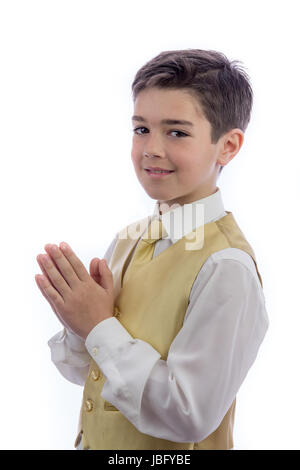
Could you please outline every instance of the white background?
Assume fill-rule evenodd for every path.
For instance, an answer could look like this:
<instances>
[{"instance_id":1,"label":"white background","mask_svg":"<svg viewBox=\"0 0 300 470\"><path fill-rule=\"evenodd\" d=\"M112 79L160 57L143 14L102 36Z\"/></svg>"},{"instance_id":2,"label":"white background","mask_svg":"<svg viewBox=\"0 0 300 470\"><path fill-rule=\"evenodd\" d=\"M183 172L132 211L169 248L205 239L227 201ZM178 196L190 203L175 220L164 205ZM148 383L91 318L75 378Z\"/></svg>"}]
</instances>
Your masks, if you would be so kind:
<instances>
[{"instance_id":1,"label":"white background","mask_svg":"<svg viewBox=\"0 0 300 470\"><path fill-rule=\"evenodd\" d=\"M65 381L51 362L47 341L62 327L36 285L34 275L41 272L36 259L46 243L68 242L87 268L92 257L102 257L116 232L129 223L152 213L155 201L149 198L137 181L131 161L131 117L133 109L131 84L138 69L161 51L191 48L220 50L230 59L242 61L250 75L254 92L254 107L243 146L236 158L224 169L218 182L226 210L232 211L255 252L263 281L270 326L256 360L238 394L234 437L236 449L300 449L299 422L300 383L299 378L299 208L299 20L296 1L176 1L78 1L54 0L20 1L0 1L0 40L1 270L1 338L0 342L1 378L1 407L0 448L5 449L73 449L83 388Z\"/></svg>"}]
</instances>

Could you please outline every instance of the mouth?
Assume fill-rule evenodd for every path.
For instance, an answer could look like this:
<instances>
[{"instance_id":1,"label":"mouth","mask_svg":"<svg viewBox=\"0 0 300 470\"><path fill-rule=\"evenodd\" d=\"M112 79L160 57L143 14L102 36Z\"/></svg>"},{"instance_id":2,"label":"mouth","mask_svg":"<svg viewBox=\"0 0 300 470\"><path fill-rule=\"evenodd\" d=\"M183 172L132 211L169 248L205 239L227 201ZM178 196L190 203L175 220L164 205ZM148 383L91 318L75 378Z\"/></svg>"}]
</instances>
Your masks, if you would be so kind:
<instances>
[{"instance_id":1,"label":"mouth","mask_svg":"<svg viewBox=\"0 0 300 470\"><path fill-rule=\"evenodd\" d=\"M173 173L175 171L173 170L167 170L159 169L161 170L155 169L151 169L145 168L146 173L151 177L154 178L160 178L165 177Z\"/></svg>"}]
</instances>

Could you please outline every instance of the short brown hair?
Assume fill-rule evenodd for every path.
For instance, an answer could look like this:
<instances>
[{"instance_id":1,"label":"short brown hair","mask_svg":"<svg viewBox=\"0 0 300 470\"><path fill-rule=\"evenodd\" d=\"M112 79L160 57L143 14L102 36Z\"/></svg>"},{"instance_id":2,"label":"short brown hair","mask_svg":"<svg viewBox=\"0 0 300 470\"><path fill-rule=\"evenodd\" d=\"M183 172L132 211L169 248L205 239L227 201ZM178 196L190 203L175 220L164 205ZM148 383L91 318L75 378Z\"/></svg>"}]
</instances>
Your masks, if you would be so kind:
<instances>
[{"instance_id":1,"label":"short brown hair","mask_svg":"<svg viewBox=\"0 0 300 470\"><path fill-rule=\"evenodd\" d=\"M213 50L186 49L180 50L163 51L149 61L138 70L132 84L132 92L134 101L141 90L151 87L181 89L185 89L193 95L199 103L204 115L211 125L211 140L214 145L225 133L234 128L240 128L244 133L250 120L253 100L253 93L248 75L241 66L241 62L236 60L230 62L224 54Z\"/></svg>"}]
</instances>

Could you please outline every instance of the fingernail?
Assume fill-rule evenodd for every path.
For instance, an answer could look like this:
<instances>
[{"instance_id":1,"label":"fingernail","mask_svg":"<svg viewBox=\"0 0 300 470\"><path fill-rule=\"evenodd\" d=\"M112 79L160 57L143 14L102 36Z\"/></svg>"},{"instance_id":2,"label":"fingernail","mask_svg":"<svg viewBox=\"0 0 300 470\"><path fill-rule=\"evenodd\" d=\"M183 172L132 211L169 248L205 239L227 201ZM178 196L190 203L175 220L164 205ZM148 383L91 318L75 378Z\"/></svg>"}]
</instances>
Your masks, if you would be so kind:
<instances>
[{"instance_id":1,"label":"fingernail","mask_svg":"<svg viewBox=\"0 0 300 470\"><path fill-rule=\"evenodd\" d=\"M69 247L67 243L63 242L60 244L60 246L63 251L67 251Z\"/></svg>"},{"instance_id":2,"label":"fingernail","mask_svg":"<svg viewBox=\"0 0 300 470\"><path fill-rule=\"evenodd\" d=\"M46 283L46 281L43 275L38 275L37 278L39 283L44 286Z\"/></svg>"}]
</instances>

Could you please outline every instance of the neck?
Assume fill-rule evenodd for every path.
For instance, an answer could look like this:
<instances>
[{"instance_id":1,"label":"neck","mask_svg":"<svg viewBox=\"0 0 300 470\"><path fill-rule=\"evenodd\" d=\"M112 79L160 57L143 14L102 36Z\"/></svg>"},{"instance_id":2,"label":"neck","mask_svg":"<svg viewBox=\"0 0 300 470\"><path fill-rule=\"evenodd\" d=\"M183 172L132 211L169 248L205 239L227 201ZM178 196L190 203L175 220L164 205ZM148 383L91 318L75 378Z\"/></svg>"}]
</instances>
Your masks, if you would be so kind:
<instances>
[{"instance_id":1,"label":"neck","mask_svg":"<svg viewBox=\"0 0 300 470\"><path fill-rule=\"evenodd\" d=\"M163 200L159 200L157 201L159 205L159 214L161 215L167 212L175 206L178 207L179 205L182 206L186 204L190 204L194 202L205 198L210 196L214 194L220 189L216 186L212 191L204 192L197 196L197 198L192 198L192 200L186 199L187 200L181 199Z\"/></svg>"}]
</instances>

